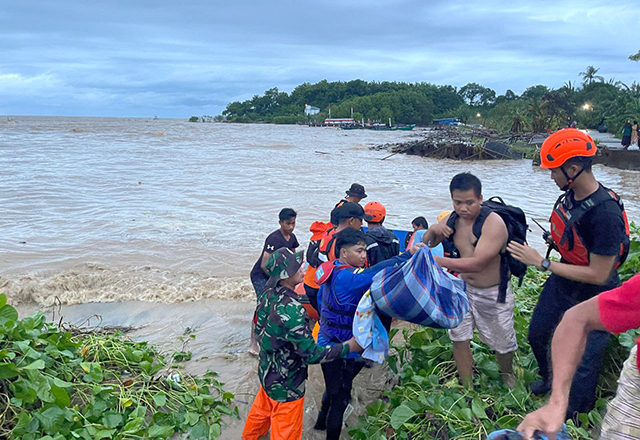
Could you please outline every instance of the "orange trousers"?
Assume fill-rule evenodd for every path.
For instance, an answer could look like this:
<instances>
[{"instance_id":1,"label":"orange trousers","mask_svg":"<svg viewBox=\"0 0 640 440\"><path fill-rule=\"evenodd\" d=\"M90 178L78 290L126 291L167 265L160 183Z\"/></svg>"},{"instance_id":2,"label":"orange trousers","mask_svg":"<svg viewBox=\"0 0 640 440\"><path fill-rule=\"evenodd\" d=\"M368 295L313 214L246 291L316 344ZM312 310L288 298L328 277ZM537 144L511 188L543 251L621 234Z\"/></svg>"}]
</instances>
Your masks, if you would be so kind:
<instances>
[{"instance_id":1,"label":"orange trousers","mask_svg":"<svg viewBox=\"0 0 640 440\"><path fill-rule=\"evenodd\" d=\"M260 387L246 420L242 435L243 440L257 440L271 429L271 440L300 440L302 436L304 401L304 397L291 402L278 402L270 398L261 386Z\"/></svg>"}]
</instances>

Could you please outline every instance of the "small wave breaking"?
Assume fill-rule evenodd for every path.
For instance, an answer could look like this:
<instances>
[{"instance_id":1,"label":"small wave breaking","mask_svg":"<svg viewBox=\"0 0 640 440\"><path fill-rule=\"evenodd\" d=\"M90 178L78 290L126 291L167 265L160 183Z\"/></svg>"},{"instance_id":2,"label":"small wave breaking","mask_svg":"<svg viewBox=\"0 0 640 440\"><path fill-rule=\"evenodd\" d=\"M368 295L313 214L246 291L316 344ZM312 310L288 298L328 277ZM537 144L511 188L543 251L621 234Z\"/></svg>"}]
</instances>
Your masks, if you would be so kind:
<instances>
[{"instance_id":1,"label":"small wave breaking","mask_svg":"<svg viewBox=\"0 0 640 440\"><path fill-rule=\"evenodd\" d=\"M38 304L46 307L59 303L68 305L95 302L110 302L134 300L163 303L174 303L195 301L212 298L245 301L255 300L255 294L248 278L235 277L227 278L203 275L197 272L177 272L147 266L121 269L94 264L82 264L65 271L50 273L41 273L17 276L0 276L0 292L6 293L12 304Z\"/></svg>"}]
</instances>

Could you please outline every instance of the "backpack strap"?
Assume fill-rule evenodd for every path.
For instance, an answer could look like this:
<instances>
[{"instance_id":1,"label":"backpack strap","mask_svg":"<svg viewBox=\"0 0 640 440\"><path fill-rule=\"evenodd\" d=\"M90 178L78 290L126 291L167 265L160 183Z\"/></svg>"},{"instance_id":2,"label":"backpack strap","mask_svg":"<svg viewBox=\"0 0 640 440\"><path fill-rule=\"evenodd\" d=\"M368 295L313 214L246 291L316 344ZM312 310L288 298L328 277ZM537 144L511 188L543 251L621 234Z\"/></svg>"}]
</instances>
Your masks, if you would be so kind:
<instances>
[{"instance_id":1,"label":"backpack strap","mask_svg":"<svg viewBox=\"0 0 640 440\"><path fill-rule=\"evenodd\" d=\"M482 232L482 228L485 222L488 217L492 212L490 208L483 206L479 215L476 219L473 226L473 232L474 236L478 239L480 238ZM477 240L476 243L477 245Z\"/></svg>"},{"instance_id":2,"label":"backpack strap","mask_svg":"<svg viewBox=\"0 0 640 440\"><path fill-rule=\"evenodd\" d=\"M475 237L479 239L481 234L483 225L487 218L492 212L490 208L483 206L478 217L476 219L474 223L472 231ZM454 210L450 215L445 225L449 227L453 230L453 234L448 239L453 242L453 235L455 235L456 229L456 222L459 216Z\"/></svg>"}]
</instances>

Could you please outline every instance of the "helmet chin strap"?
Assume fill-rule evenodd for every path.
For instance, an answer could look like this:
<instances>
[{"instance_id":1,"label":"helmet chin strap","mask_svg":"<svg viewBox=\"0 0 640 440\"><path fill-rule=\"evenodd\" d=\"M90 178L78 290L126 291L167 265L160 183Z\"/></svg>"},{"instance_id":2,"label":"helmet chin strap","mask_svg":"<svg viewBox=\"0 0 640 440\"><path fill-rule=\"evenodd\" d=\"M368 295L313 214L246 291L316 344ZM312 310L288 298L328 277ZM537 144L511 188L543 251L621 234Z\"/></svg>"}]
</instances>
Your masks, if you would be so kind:
<instances>
[{"instance_id":1,"label":"helmet chin strap","mask_svg":"<svg viewBox=\"0 0 640 440\"><path fill-rule=\"evenodd\" d=\"M583 173L584 169L583 167L573 178L569 176L564 167L565 166L559 166L560 169L564 175L567 181L566 185L561 188L562 191L567 191L572 183Z\"/></svg>"}]
</instances>

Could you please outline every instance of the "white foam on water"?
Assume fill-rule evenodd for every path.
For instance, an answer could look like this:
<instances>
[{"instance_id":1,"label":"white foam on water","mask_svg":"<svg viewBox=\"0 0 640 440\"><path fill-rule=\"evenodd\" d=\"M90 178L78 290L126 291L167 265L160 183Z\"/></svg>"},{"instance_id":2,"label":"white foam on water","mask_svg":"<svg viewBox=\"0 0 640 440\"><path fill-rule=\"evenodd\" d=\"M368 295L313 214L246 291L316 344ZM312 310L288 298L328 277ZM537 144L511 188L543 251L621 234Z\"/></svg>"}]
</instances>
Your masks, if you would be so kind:
<instances>
[{"instance_id":1,"label":"white foam on water","mask_svg":"<svg viewBox=\"0 0 640 440\"><path fill-rule=\"evenodd\" d=\"M180 272L150 267L144 267L120 269L93 264L80 264L69 270L52 273L40 273L17 276L0 276L0 291L6 294L13 304L34 303L44 306L51 306L59 303L67 305L97 302L129 301L133 300L164 303L190 302L206 299L226 299L246 302L255 300L255 293L251 284L247 277L229 277L221 278L210 276L204 276L196 272Z\"/></svg>"}]
</instances>

